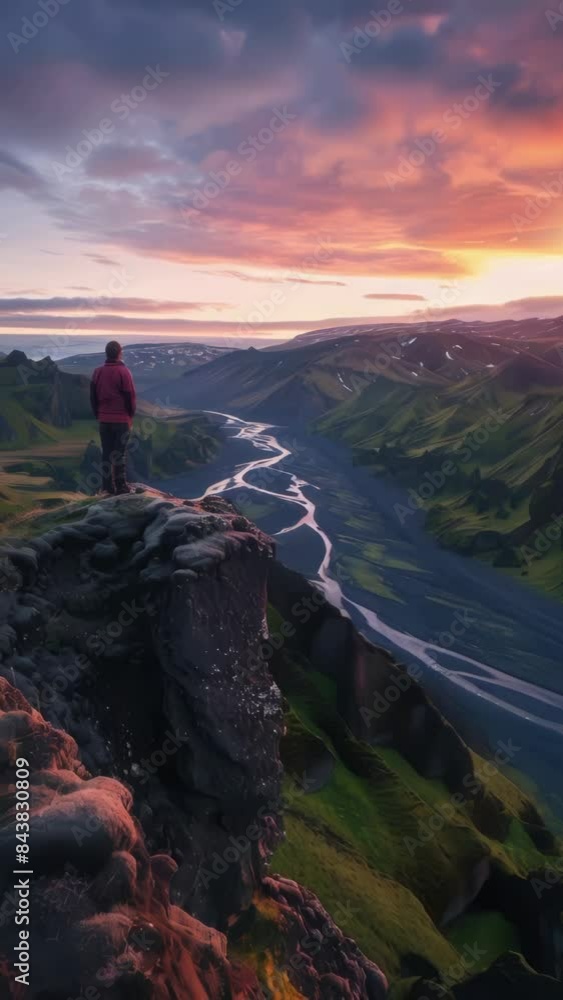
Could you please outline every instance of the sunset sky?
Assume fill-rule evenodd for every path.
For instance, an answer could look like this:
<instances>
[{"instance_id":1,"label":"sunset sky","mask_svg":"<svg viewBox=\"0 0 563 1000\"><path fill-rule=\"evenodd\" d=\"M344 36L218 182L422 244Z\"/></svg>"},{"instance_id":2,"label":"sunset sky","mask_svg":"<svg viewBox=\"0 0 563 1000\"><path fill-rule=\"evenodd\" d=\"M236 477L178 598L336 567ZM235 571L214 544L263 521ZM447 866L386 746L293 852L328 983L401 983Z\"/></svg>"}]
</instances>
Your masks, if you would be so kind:
<instances>
[{"instance_id":1,"label":"sunset sky","mask_svg":"<svg viewBox=\"0 0 563 1000\"><path fill-rule=\"evenodd\" d=\"M20 0L1 9L0 273L0 331L51 336L64 332L183 335L209 340L217 336L287 337L311 328L394 317L437 318L441 307L462 318L563 314L563 13L526 0L278 0Z\"/></svg>"}]
</instances>

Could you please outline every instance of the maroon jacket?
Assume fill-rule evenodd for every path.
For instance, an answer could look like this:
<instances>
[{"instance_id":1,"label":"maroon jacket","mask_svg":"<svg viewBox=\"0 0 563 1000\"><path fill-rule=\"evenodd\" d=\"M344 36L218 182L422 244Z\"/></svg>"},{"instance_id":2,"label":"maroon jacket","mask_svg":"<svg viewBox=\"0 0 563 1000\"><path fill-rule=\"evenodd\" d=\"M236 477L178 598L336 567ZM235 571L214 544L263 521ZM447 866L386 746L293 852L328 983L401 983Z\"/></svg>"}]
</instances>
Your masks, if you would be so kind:
<instances>
[{"instance_id":1,"label":"maroon jacket","mask_svg":"<svg viewBox=\"0 0 563 1000\"><path fill-rule=\"evenodd\" d=\"M104 365L96 369L93 374L90 393L92 409L96 418L100 422L131 424L136 410L136 395L134 383L131 373L122 361L112 362L106 361Z\"/></svg>"}]
</instances>

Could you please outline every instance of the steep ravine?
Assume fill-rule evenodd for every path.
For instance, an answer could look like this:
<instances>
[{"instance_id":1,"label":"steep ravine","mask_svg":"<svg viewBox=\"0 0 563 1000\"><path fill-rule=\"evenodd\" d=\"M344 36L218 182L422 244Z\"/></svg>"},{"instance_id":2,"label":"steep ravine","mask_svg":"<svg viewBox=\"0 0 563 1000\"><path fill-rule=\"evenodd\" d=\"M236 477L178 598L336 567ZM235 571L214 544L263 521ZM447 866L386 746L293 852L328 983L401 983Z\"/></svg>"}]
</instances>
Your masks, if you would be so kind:
<instances>
[{"instance_id":1,"label":"steep ravine","mask_svg":"<svg viewBox=\"0 0 563 1000\"><path fill-rule=\"evenodd\" d=\"M119 998L299 998L377 1000L386 996L388 978L397 997L422 997L431 988L461 998L484 997L500 980L517 984L498 997L561 996L561 851L536 810L498 770L488 774L400 664L372 645L306 581L277 564L272 542L224 500L183 501L148 490L128 497L90 501L38 519L30 539L5 541L0 549L0 737L2 780L0 851L4 884L0 923L1 996L66 1000L71 996ZM11 892L15 837L15 760L28 759L32 784L30 858L33 868L31 900L32 986L24 995L10 974L16 930ZM460 951L448 929L469 913L494 914L509 922L530 968L514 957L499 957L496 968L471 982L485 963L465 966L454 981L450 972ZM438 814L442 824L425 844L419 830ZM362 882L363 908L350 929L345 912L358 912L357 881ZM377 696L389 699L384 713L372 711ZM550 872L549 891L538 893L536 883ZM353 812L363 813L363 823L346 825ZM408 940L400 940L399 921L409 928Z\"/></svg>"}]
</instances>

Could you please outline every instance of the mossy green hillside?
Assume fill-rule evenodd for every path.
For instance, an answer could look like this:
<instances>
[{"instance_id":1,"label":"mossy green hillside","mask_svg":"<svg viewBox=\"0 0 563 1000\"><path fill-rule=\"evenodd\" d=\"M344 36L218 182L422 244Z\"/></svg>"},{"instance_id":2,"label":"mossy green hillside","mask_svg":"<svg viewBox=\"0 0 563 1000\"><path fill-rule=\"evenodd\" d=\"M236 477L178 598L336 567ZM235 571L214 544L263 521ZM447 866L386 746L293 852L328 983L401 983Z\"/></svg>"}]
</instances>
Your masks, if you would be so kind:
<instances>
[{"instance_id":1,"label":"mossy green hillside","mask_svg":"<svg viewBox=\"0 0 563 1000\"><path fill-rule=\"evenodd\" d=\"M427 962L444 975L457 963L469 938L486 941L486 966L509 948L518 947L518 930L499 912L489 910L470 912L447 926L443 919L453 899L463 897L475 868L485 860L501 871L524 877L547 866L563 871L563 858L558 844L544 853L534 842L527 797L501 770L484 770L484 760L473 754L475 768L494 806L490 815L469 791L461 804L452 805L452 795L440 781L423 778L393 747L375 747L356 741L338 714L335 683L312 670L306 661L281 652L274 670L287 702L287 732L281 748L286 771L286 838L273 857L272 870L311 887L331 914L339 908L341 928L356 940L363 951L395 982L407 973L414 956ZM309 790L319 772L327 778L318 790ZM334 766L321 769L322 752ZM270 627L275 630L278 615L273 612Z\"/></svg>"},{"instance_id":2,"label":"mossy green hillside","mask_svg":"<svg viewBox=\"0 0 563 1000\"><path fill-rule=\"evenodd\" d=\"M0 445L3 455L0 471L0 519L4 530L11 531L15 522L25 530L25 520L36 512L74 503L81 493L95 492L101 485L101 453L98 442L98 427L91 414L89 396L89 380L82 376L62 373L49 358L42 362L32 362L21 352L14 352L0 363ZM140 401L129 451L139 479L162 478L182 473L209 461L219 453L221 440L217 425L203 415L165 410Z\"/></svg>"},{"instance_id":3,"label":"mossy green hillside","mask_svg":"<svg viewBox=\"0 0 563 1000\"><path fill-rule=\"evenodd\" d=\"M408 489L408 505L404 516L419 508L427 512L427 527L445 545L469 555L477 555L559 598L563 597L562 529L557 534L557 521L563 513L561 501L563 482L563 402L559 387L530 379L517 386L504 372L474 376L454 385L408 384L383 375L359 395L328 413L315 424L318 431L351 446L356 461L378 475L385 474Z\"/></svg>"}]
</instances>

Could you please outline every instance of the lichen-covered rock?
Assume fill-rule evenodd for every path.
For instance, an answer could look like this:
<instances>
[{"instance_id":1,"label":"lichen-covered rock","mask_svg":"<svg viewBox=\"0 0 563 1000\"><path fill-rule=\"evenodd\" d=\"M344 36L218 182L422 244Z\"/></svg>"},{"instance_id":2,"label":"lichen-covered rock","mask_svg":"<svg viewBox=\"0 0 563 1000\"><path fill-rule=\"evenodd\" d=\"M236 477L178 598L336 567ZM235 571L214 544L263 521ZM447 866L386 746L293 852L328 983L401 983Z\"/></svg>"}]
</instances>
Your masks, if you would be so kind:
<instances>
[{"instance_id":1,"label":"lichen-covered rock","mask_svg":"<svg viewBox=\"0 0 563 1000\"><path fill-rule=\"evenodd\" d=\"M149 491L103 500L75 510L78 515L19 548L14 541L0 549L0 556L9 568L10 589L3 588L0 674L18 686L46 718L76 739L87 768L130 781L148 833L156 845L172 845L179 868L173 887L174 900L214 926L225 929L232 915L248 905L270 854L281 836L279 739L283 728L280 692L256 656L264 634L267 570L273 554L273 544L226 502L215 498L194 503ZM107 839L101 822L95 842L102 856ZM83 797L75 796L76 813L95 808ZM224 862L242 842L248 845L233 861ZM118 849L129 850L126 836ZM249 826L259 831L248 839Z\"/></svg>"},{"instance_id":2,"label":"lichen-covered rock","mask_svg":"<svg viewBox=\"0 0 563 1000\"><path fill-rule=\"evenodd\" d=\"M34 980L51 1000L66 1000L94 983L104 998L161 997L263 1000L264 993L251 967L229 961L224 933L251 911L253 899L264 891L269 859L282 837L280 740L284 729L281 696L260 653L266 630L267 580L274 544L224 500L184 501L151 490L71 507L63 524L54 517L43 536L0 546L0 762L6 792L0 802L0 863L8 873L14 849L12 766L23 745L32 773L31 839L34 865ZM351 977L343 996L380 998L382 976L335 927L334 939L309 956L307 975L288 970L288 996L331 997ZM284 895L276 903L292 938L318 919L318 902L310 893L293 921ZM13 927L0 926L0 951L9 956Z\"/></svg>"},{"instance_id":3,"label":"lichen-covered rock","mask_svg":"<svg viewBox=\"0 0 563 1000\"><path fill-rule=\"evenodd\" d=\"M20 903L12 888L15 879L12 873L16 852L15 783L16 760L25 757L30 766L30 868L29 929L33 971L25 995L31 997L89 996L95 990L109 1000L143 997L166 1000L173 996L204 1000L210 996L230 1000L246 1000L247 994L237 986L241 970L232 971L227 960L225 937L172 905L169 896L170 874L175 866L171 859L150 858L139 823L132 817L132 794L115 779L89 778L79 760L75 741L51 727L7 681L0 677L0 871L3 903L0 909L0 959L3 968L13 972L2 995L18 999L24 994L14 978L13 957L19 931L15 919ZM250 970L245 971L246 980L258 986Z\"/></svg>"},{"instance_id":4,"label":"lichen-covered rock","mask_svg":"<svg viewBox=\"0 0 563 1000\"><path fill-rule=\"evenodd\" d=\"M351 939L345 937L313 894L295 882L279 877L265 878L263 885L264 896L274 904L288 957L287 967L291 980L305 997L315 1000L384 1000L387 994L387 980L379 968L367 959Z\"/></svg>"}]
</instances>

